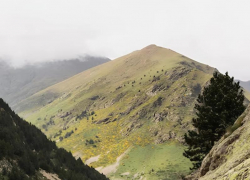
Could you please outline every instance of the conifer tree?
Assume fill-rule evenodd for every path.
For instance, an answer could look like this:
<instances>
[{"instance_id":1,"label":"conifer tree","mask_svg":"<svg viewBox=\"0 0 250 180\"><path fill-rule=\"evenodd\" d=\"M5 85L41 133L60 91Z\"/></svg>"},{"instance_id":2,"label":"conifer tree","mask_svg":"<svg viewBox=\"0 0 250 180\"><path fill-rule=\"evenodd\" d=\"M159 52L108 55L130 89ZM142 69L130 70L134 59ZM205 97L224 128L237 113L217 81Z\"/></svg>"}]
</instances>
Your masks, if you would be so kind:
<instances>
[{"instance_id":1,"label":"conifer tree","mask_svg":"<svg viewBox=\"0 0 250 180\"><path fill-rule=\"evenodd\" d=\"M188 158L193 162L193 169L199 168L204 157L206 156L213 146L215 142L219 140L225 132L227 127L232 125L238 117L242 114L245 109L245 107L243 103L245 98L243 94L243 91L238 82L234 82L234 78L229 76L227 72L225 75L215 72L212 77L210 81L210 85L204 88L203 92L198 96L195 106L196 113L197 117L192 119L192 124L195 129L187 132L184 137L188 147L184 152L183 155Z\"/></svg>"}]
</instances>

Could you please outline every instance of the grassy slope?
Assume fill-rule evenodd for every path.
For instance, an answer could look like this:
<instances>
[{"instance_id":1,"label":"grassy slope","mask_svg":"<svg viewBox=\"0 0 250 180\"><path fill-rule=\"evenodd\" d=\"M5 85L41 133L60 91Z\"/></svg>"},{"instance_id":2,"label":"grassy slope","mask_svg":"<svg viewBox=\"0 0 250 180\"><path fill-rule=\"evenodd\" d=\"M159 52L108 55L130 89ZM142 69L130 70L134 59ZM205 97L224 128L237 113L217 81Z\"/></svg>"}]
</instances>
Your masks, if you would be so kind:
<instances>
[{"instance_id":1,"label":"grassy slope","mask_svg":"<svg viewBox=\"0 0 250 180\"><path fill-rule=\"evenodd\" d=\"M138 179L143 176L151 180L166 179L177 179L181 177L181 174L186 174L190 171L186 168L191 166L191 164L189 160L182 157L180 155L183 151L183 147L178 144L174 143L165 143L160 145L149 144L143 147L137 146L131 150L131 152L126 156L125 156L121 162L121 166L118 169L116 173L111 176L118 177L123 177L129 179ZM129 171L129 174L123 174ZM178 173L175 172L178 168Z\"/></svg>"},{"instance_id":2,"label":"grassy slope","mask_svg":"<svg viewBox=\"0 0 250 180\"><path fill-rule=\"evenodd\" d=\"M0 91L0 97L4 97L4 98L16 112L22 111L21 107L19 104L21 101L34 94L52 85L62 81L70 77L90 68L109 61L110 60L106 58L86 56L87 57L80 57L77 59L65 60L50 62L37 63L33 65L27 65L19 68L15 68L11 66L4 62L0 62L0 82L1 86Z\"/></svg>"},{"instance_id":3,"label":"grassy slope","mask_svg":"<svg viewBox=\"0 0 250 180\"><path fill-rule=\"evenodd\" d=\"M250 92L246 90L244 90L244 94L247 99L250 100Z\"/></svg>"},{"instance_id":4,"label":"grassy slope","mask_svg":"<svg viewBox=\"0 0 250 180\"><path fill-rule=\"evenodd\" d=\"M197 84L203 85L209 80L214 69L206 65L201 64L183 56L171 50L151 45L143 49L132 53L105 64L93 68L46 89L30 97L27 101L23 102L23 106L28 105L25 111L19 113L25 118L43 130L50 139L58 141L58 146L63 147L78 155L84 160L94 156L101 155L98 161L91 164L93 167L105 166L116 161L116 158L126 151L129 147L134 147L127 155L132 157L136 154L143 154L148 147L155 146L155 151L147 151L154 157L150 161L151 166L147 167L147 174L150 169L155 169L154 173L144 175L144 176L153 178L156 172L162 169L168 169L166 164L160 166L157 162L161 161L163 157L170 157L169 152L175 152L175 158L179 164L175 166L168 166L172 174L184 174L188 171L190 163L186 162L186 159L182 157L182 147L178 142L181 142L183 133L189 128L189 123L193 115L193 108L197 93L195 89ZM80 115L85 109L89 113L93 111L96 113L76 120L77 115ZM71 131L75 131L72 135L60 142L59 137L64 137L66 133ZM178 144L158 144L170 140L176 141ZM110 122L97 124L95 123L108 117ZM120 165L115 175L120 177L119 173L124 171ZM140 165L145 159L138 157L136 164ZM70 115L64 118L58 117L67 111ZM95 147L85 141L91 139L93 139ZM51 119L55 122L45 127ZM126 170L132 173L132 169L127 168ZM184 160L187 166L183 167ZM124 160L126 165L130 162ZM157 121L157 116L162 117ZM153 81L154 77L160 77ZM61 135L55 137L56 133ZM172 163L171 157L168 161ZM141 173L141 168L137 171Z\"/></svg>"}]
</instances>

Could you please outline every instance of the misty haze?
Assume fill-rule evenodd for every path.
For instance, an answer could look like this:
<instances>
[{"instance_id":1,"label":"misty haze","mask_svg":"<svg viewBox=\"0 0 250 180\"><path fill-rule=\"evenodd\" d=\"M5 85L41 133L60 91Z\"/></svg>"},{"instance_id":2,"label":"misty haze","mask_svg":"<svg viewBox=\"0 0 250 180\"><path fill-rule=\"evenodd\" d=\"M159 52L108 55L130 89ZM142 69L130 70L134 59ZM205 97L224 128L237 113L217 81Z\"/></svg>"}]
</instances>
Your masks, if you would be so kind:
<instances>
[{"instance_id":1,"label":"misty haze","mask_svg":"<svg viewBox=\"0 0 250 180\"><path fill-rule=\"evenodd\" d=\"M41 1L13 0L1 0L0 5L0 180L157 180L241 180L250 178L250 144L247 140L250 135L250 82L249 65L250 29L249 20L250 14L248 1L184 1L144 0L110 1L75 1L45 0Z\"/></svg>"}]
</instances>

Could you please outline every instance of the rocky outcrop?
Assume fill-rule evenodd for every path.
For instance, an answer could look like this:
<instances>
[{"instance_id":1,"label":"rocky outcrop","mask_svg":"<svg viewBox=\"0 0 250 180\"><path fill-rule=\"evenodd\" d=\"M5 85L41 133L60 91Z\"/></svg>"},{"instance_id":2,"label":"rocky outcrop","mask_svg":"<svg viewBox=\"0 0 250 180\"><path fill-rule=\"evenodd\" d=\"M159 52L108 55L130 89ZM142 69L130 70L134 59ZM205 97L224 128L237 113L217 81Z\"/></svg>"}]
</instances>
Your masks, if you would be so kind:
<instances>
[{"instance_id":1,"label":"rocky outcrop","mask_svg":"<svg viewBox=\"0 0 250 180\"><path fill-rule=\"evenodd\" d=\"M107 123L108 122L110 118L106 118L101 120L100 120L96 122L96 124Z\"/></svg>"},{"instance_id":2,"label":"rocky outcrop","mask_svg":"<svg viewBox=\"0 0 250 180\"><path fill-rule=\"evenodd\" d=\"M236 129L231 135L227 135L227 137L223 137L212 149L209 153L204 159L202 163L201 168L195 173L186 179L212 180L232 180L236 179L239 180L250 179L250 140L249 142L250 134L250 105L243 114L243 115L239 117L236 123L242 125Z\"/></svg>"},{"instance_id":3,"label":"rocky outcrop","mask_svg":"<svg viewBox=\"0 0 250 180\"><path fill-rule=\"evenodd\" d=\"M191 70L191 69L183 67L178 67L176 68L175 68L170 76L170 78L168 79L175 81L183 77L188 74Z\"/></svg>"},{"instance_id":4,"label":"rocky outcrop","mask_svg":"<svg viewBox=\"0 0 250 180\"><path fill-rule=\"evenodd\" d=\"M59 113L58 117L63 118L65 118L72 114L71 112L65 112L60 114Z\"/></svg>"},{"instance_id":5,"label":"rocky outcrop","mask_svg":"<svg viewBox=\"0 0 250 180\"><path fill-rule=\"evenodd\" d=\"M170 131L167 133L160 133L157 135L157 139L155 140L155 144L160 144L165 142L171 139L175 139L177 136L177 135L174 131Z\"/></svg>"}]
</instances>

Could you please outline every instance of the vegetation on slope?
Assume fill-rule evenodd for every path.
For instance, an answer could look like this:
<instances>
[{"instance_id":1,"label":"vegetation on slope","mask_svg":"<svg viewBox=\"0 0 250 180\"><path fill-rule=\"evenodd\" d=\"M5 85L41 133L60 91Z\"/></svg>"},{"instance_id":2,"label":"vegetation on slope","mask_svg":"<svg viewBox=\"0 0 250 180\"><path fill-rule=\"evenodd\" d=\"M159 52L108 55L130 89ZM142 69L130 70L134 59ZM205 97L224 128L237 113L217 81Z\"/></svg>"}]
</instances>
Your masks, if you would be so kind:
<instances>
[{"instance_id":1,"label":"vegetation on slope","mask_svg":"<svg viewBox=\"0 0 250 180\"><path fill-rule=\"evenodd\" d=\"M72 152L76 157L80 157L85 161L92 157L98 157L97 161L91 162L90 166L97 167L103 167L116 162L117 158L129 149L133 148L128 154L138 151L142 152L142 148L153 144L157 146L168 141L175 141L179 144L176 148L184 142L183 137L184 133L191 128L190 121L194 114L193 108L196 99L202 88L211 77L214 69L206 65L194 61L171 50L152 45L137 51L79 74L65 81L50 87L30 97L21 103L24 108L20 115L41 129L50 138L56 141L58 146L63 147ZM176 166L172 172L178 174L180 168ZM179 151L179 157L184 159L182 156L182 151ZM160 156L156 156L155 162L159 161ZM187 172L190 166L187 166L183 173ZM155 150L160 152L160 147ZM167 142L164 146L170 146ZM166 153L162 156L168 156ZM160 166L156 171L160 170Z\"/></svg>"},{"instance_id":2,"label":"vegetation on slope","mask_svg":"<svg viewBox=\"0 0 250 180\"><path fill-rule=\"evenodd\" d=\"M47 172L57 174L61 179L74 180L82 180L97 179L95 180L107 179L104 175L99 174L96 170L85 165L83 163L80 159L76 160L71 154L63 149L58 149L54 142L49 141L43 133L33 125L23 120L11 110L7 104L0 98L0 179L13 180L44 179L41 174L41 170L45 170Z\"/></svg>"},{"instance_id":3,"label":"vegetation on slope","mask_svg":"<svg viewBox=\"0 0 250 180\"><path fill-rule=\"evenodd\" d=\"M192 175L187 177L188 180L194 180L198 179L203 180L212 180L210 179L219 180L224 179L229 180L250 179L250 172L249 168L250 164L249 153L250 145L248 140L250 137L250 106L248 106L244 113L238 118L235 124L241 122L240 125L232 134L222 137L219 142L215 144L215 145L203 161L200 169L196 173Z\"/></svg>"},{"instance_id":4,"label":"vegetation on slope","mask_svg":"<svg viewBox=\"0 0 250 180\"><path fill-rule=\"evenodd\" d=\"M117 170L115 173L110 175L111 179L113 177L129 179L139 179L142 175L146 179L154 180L165 179L181 179L182 177L190 172L188 168L191 164L189 160L179 155L183 152L183 146L173 142L169 143L157 144L149 144L145 146L137 146L132 149L120 162L121 166Z\"/></svg>"},{"instance_id":5,"label":"vegetation on slope","mask_svg":"<svg viewBox=\"0 0 250 180\"><path fill-rule=\"evenodd\" d=\"M85 56L87 57L81 57L77 59L66 60L50 62L39 63L32 65L27 65L19 68L15 68L5 63L0 61L0 82L1 86L0 93L0 97L3 97L8 104L16 111L21 111L22 107L19 102L41 90L66 79L72 76L90 68L104 63L109 61L109 59L100 57Z\"/></svg>"},{"instance_id":6,"label":"vegetation on slope","mask_svg":"<svg viewBox=\"0 0 250 180\"><path fill-rule=\"evenodd\" d=\"M198 96L195 106L196 113L197 117L192 119L192 123L196 130L189 130L187 135L185 133L185 141L188 145L188 148L184 151L184 156L190 159L193 163L193 169L199 168L203 159L207 155L214 145L225 133L227 128L233 125L236 119L243 113L245 109L244 102L245 98L243 94L243 90L239 84L239 82L234 82L234 78L229 76L227 72L225 75L215 72L212 77L208 86L204 88L203 92Z\"/></svg>"}]
</instances>

